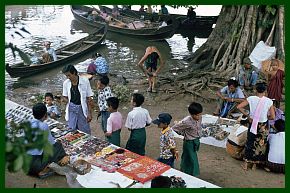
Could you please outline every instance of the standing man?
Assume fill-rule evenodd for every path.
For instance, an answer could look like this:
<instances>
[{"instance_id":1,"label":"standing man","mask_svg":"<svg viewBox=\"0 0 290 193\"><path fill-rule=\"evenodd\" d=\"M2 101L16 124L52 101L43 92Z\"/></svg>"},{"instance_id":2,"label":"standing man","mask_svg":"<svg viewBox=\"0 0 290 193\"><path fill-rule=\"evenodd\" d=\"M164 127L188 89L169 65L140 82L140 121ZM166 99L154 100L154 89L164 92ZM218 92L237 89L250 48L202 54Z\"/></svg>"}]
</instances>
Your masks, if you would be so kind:
<instances>
[{"instance_id":1,"label":"standing man","mask_svg":"<svg viewBox=\"0 0 290 193\"><path fill-rule=\"evenodd\" d=\"M164 66L164 62L158 49L154 46L150 46L146 48L146 51L144 55L138 63L138 66L141 68L145 75L148 79L149 86L147 90L147 92L157 92L155 88L156 83L156 79L157 75L160 71L163 66ZM159 61L160 64L158 68L157 66Z\"/></svg>"},{"instance_id":2,"label":"standing man","mask_svg":"<svg viewBox=\"0 0 290 193\"><path fill-rule=\"evenodd\" d=\"M246 88L244 89L252 90L254 86L255 87L258 77L258 70L254 65L253 67L252 62L249 57L245 58L244 57L243 63L244 65L240 67L239 72L239 77L238 75L239 81L239 82L241 89Z\"/></svg>"},{"instance_id":3,"label":"standing man","mask_svg":"<svg viewBox=\"0 0 290 193\"><path fill-rule=\"evenodd\" d=\"M72 65L68 65L63 68L62 72L66 75L67 79L63 84L63 94L64 102L67 102L65 118L68 122L68 126L70 130L77 130L77 129L86 133L91 134L91 130L89 124L92 119L92 111L91 106L93 93L88 79L80 77L77 72L76 68Z\"/></svg>"}]
</instances>

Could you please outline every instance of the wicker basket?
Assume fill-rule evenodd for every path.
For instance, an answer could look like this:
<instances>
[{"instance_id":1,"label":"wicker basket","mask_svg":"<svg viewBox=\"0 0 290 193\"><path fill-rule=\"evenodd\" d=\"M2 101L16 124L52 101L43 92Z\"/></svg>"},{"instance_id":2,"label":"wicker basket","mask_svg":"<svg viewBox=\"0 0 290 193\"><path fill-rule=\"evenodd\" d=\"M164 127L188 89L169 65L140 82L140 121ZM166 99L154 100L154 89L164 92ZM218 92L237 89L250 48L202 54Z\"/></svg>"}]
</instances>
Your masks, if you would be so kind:
<instances>
[{"instance_id":1,"label":"wicker basket","mask_svg":"<svg viewBox=\"0 0 290 193\"><path fill-rule=\"evenodd\" d=\"M73 163L73 167L76 172L81 175L83 175L90 172L91 168L91 164L84 160L80 160L82 159L78 160Z\"/></svg>"}]
</instances>

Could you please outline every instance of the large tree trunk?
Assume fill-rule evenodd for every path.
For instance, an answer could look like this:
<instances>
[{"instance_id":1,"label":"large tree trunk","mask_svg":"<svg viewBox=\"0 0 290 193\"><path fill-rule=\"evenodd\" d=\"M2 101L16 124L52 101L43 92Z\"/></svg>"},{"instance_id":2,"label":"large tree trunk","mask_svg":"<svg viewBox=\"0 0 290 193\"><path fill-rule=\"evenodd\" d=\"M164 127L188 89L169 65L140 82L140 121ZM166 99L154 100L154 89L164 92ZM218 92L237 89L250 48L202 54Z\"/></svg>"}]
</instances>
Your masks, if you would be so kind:
<instances>
[{"instance_id":1,"label":"large tree trunk","mask_svg":"<svg viewBox=\"0 0 290 193\"><path fill-rule=\"evenodd\" d=\"M249 56L252 51L258 42L262 40L268 43L269 46L275 46L277 49L277 53L276 58L285 61L285 54L284 45L285 41L284 26L284 6L274 6L248 5L238 6L232 5L234 6L223 6L215 28L207 40L191 57L191 64L194 68L194 65L198 64L202 66L202 68L211 68L222 76L235 76L243 58Z\"/></svg>"}]
</instances>

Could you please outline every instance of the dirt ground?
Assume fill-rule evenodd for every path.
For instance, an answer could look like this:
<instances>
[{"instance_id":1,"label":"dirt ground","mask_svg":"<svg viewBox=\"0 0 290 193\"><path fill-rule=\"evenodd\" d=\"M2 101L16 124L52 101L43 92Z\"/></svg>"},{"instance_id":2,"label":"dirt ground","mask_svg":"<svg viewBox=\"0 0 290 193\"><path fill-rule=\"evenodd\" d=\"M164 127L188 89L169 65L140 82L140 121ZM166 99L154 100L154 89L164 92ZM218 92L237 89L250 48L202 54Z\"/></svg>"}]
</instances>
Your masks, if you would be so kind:
<instances>
[{"instance_id":1,"label":"dirt ground","mask_svg":"<svg viewBox=\"0 0 290 193\"><path fill-rule=\"evenodd\" d=\"M200 174L199 178L224 188L285 188L285 175L268 172L261 168L258 168L254 171L244 171L241 167L242 162L231 158L226 152L224 148L221 148L204 144L201 144L198 154L200 169ZM167 112L171 114L174 120L179 120L188 115L187 109L187 105L194 101L196 101L202 104L204 108L204 114L210 114L214 111L215 103L208 103L201 101L189 95L185 95L181 94L166 101L162 99L168 95L168 94L162 92L154 93L145 93L146 85L143 81L133 85L129 85L131 90L139 89L139 92L144 94L145 100L143 107L149 110L152 119L156 118L160 112ZM27 176L21 172L15 173L9 173L6 169L5 176L5 188L32 188L35 183L37 188L68 188L65 177L56 175L43 180ZM155 125L151 125L147 129L146 155L154 159L158 157L159 153L159 138L160 130ZM105 139L100 127L100 123L96 119L95 115L91 126L93 135ZM132 108L129 102L120 104L119 110L122 114L125 122L127 114ZM125 145L129 136L129 132L127 129L123 129L121 135L121 147L125 147ZM182 152L182 139L176 139L178 151ZM180 169L180 158L175 164L176 169ZM20 102L22 99L9 99L16 102ZM215 97L208 93L207 93L209 97Z\"/></svg>"}]
</instances>

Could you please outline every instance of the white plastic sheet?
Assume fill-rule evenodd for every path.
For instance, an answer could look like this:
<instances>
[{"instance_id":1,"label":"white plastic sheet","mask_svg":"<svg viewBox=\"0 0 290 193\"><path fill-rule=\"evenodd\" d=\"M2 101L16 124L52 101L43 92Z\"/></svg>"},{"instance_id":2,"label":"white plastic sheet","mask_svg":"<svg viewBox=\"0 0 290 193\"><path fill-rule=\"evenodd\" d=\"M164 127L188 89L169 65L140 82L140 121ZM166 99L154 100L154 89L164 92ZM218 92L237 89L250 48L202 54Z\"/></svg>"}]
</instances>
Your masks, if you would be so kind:
<instances>
[{"instance_id":1,"label":"white plastic sheet","mask_svg":"<svg viewBox=\"0 0 290 193\"><path fill-rule=\"evenodd\" d=\"M261 69L262 61L264 61L274 57L276 53L276 49L275 47L271 47L267 45L262 41L260 41L255 47L249 57L252 62L253 62L252 64L260 70Z\"/></svg>"}]
</instances>

